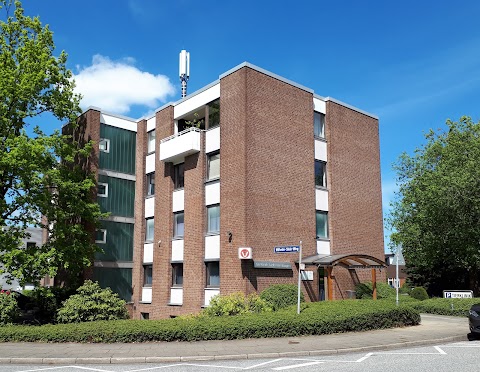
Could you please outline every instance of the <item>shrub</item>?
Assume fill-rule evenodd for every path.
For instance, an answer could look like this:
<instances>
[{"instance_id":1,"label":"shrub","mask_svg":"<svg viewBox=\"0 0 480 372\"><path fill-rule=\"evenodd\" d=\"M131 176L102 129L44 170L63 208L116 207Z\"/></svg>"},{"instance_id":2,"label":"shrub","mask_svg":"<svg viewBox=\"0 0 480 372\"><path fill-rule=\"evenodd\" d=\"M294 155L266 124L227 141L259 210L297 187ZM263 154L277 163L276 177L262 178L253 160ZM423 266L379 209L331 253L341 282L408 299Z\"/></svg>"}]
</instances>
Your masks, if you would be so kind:
<instances>
[{"instance_id":1,"label":"shrub","mask_svg":"<svg viewBox=\"0 0 480 372\"><path fill-rule=\"evenodd\" d=\"M17 300L15 294L8 291L1 290L0 295L0 325L9 324L15 322L18 317L19 311Z\"/></svg>"},{"instance_id":2,"label":"shrub","mask_svg":"<svg viewBox=\"0 0 480 372\"><path fill-rule=\"evenodd\" d=\"M298 300L298 287L293 284L276 284L267 288L260 293L260 298L267 302L274 311L296 304ZM304 297L302 292L301 294L300 301L304 303Z\"/></svg>"},{"instance_id":3,"label":"shrub","mask_svg":"<svg viewBox=\"0 0 480 372\"><path fill-rule=\"evenodd\" d=\"M265 301L263 300L255 293L246 296L241 292L237 292L230 295L221 296L221 295L214 296L211 300L209 306L202 311L202 315L211 316L236 315L250 313L258 313L267 311L271 311L271 309Z\"/></svg>"},{"instance_id":4,"label":"shrub","mask_svg":"<svg viewBox=\"0 0 480 372\"><path fill-rule=\"evenodd\" d=\"M371 299L373 296L373 289L372 282L365 282L357 284L355 287L356 295L356 299ZM386 283L380 282L376 282L377 292L377 298L380 299L387 298L391 298L396 296L396 290Z\"/></svg>"},{"instance_id":5,"label":"shrub","mask_svg":"<svg viewBox=\"0 0 480 372\"><path fill-rule=\"evenodd\" d=\"M118 295L112 292L110 288L102 289L98 283L87 280L83 285L77 289L77 294L71 296L64 302L63 307L58 310L57 321L61 323L69 323L86 322L100 320L111 320L128 319L129 315L125 306L126 302L118 297Z\"/></svg>"},{"instance_id":6,"label":"shrub","mask_svg":"<svg viewBox=\"0 0 480 372\"><path fill-rule=\"evenodd\" d=\"M421 301L429 299L429 297L426 290L422 287L416 287L410 292L410 296L418 300L422 300Z\"/></svg>"},{"instance_id":7,"label":"shrub","mask_svg":"<svg viewBox=\"0 0 480 372\"><path fill-rule=\"evenodd\" d=\"M102 321L66 324L46 325L36 327L15 325L6 327L0 327L0 342L32 342L36 341L49 342L134 342L218 340L272 337L291 337L303 335L316 335L399 327L419 324L420 318L418 311L408 306L395 306L395 302L365 300L361 301L344 300L318 303L311 303L298 315L294 307L283 309L277 312L252 313L229 317L198 317L186 319L170 319L143 321L137 320Z\"/></svg>"},{"instance_id":8,"label":"shrub","mask_svg":"<svg viewBox=\"0 0 480 372\"><path fill-rule=\"evenodd\" d=\"M468 316L471 306L480 302L480 298L467 298L457 299L438 298L434 298L421 301L416 301L412 303L407 304L420 312L433 314L455 316Z\"/></svg>"},{"instance_id":9,"label":"shrub","mask_svg":"<svg viewBox=\"0 0 480 372\"><path fill-rule=\"evenodd\" d=\"M43 324L48 323L54 323L55 321L58 310L66 299L75 293L75 289L56 287L38 287L30 291L25 291L24 293L27 297L27 303L21 308L27 312L33 312L34 322Z\"/></svg>"},{"instance_id":10,"label":"shrub","mask_svg":"<svg viewBox=\"0 0 480 372\"><path fill-rule=\"evenodd\" d=\"M399 293L402 294L410 294L412 286L407 281L403 283L403 284L399 289Z\"/></svg>"}]
</instances>

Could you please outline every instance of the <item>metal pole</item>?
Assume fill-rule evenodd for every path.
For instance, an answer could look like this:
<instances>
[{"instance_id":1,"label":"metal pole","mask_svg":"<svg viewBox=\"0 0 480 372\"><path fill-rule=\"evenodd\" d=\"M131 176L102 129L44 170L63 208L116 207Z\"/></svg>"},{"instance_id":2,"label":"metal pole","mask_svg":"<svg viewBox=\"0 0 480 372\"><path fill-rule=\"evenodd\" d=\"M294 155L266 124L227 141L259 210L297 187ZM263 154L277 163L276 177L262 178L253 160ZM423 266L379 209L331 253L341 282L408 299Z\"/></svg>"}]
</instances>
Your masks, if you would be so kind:
<instances>
[{"instance_id":1,"label":"metal pole","mask_svg":"<svg viewBox=\"0 0 480 372\"><path fill-rule=\"evenodd\" d=\"M302 262L301 264L302 258L302 241L300 241L299 258L298 278L298 286L297 305L297 314L300 314L300 302L301 284L301 268Z\"/></svg>"},{"instance_id":2,"label":"metal pole","mask_svg":"<svg viewBox=\"0 0 480 372\"><path fill-rule=\"evenodd\" d=\"M395 282L396 290L396 304L398 307L399 303L399 266L398 262L399 258L399 246L397 246L396 259L396 284Z\"/></svg>"}]
</instances>

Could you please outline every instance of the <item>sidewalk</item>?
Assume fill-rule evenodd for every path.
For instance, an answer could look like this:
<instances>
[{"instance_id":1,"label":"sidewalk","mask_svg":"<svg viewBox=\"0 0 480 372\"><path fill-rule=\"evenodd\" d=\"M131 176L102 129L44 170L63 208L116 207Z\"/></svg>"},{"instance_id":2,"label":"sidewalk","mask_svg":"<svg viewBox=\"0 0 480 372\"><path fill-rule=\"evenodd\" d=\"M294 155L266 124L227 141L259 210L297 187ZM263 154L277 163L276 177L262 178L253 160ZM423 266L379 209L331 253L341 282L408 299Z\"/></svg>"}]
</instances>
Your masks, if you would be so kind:
<instances>
[{"instance_id":1,"label":"sidewalk","mask_svg":"<svg viewBox=\"0 0 480 372\"><path fill-rule=\"evenodd\" d=\"M424 345L434 345L456 341L466 341L468 331L468 318L451 317L422 314L421 325L412 327L351 333L315 336L219 341L136 343L122 344L30 343L0 343L0 364L68 364L153 363L210 360L243 359L324 355L352 352L364 352L382 349L391 349Z\"/></svg>"}]
</instances>

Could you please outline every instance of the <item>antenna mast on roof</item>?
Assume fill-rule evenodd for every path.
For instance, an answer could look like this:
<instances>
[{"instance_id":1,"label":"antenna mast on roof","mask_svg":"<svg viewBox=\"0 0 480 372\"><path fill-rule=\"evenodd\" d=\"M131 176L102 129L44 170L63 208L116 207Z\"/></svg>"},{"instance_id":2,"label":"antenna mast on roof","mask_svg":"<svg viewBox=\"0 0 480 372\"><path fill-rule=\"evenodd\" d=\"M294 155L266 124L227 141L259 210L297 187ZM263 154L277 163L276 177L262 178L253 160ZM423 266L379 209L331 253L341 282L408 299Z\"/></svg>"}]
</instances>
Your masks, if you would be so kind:
<instances>
[{"instance_id":1,"label":"antenna mast on roof","mask_svg":"<svg viewBox=\"0 0 480 372\"><path fill-rule=\"evenodd\" d=\"M187 82L189 78L190 62L190 54L186 50L182 50L180 53L179 60L179 75L182 87L182 98L186 97L187 93Z\"/></svg>"}]
</instances>

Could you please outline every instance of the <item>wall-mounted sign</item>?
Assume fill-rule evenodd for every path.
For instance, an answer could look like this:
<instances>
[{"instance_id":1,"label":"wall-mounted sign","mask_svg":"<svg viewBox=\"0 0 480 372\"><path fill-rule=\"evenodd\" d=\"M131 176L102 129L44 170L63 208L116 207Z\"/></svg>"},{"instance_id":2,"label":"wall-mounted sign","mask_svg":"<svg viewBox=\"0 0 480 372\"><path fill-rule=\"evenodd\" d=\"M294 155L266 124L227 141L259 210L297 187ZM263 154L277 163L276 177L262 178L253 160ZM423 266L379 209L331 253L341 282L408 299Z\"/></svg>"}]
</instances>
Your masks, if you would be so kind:
<instances>
[{"instance_id":1,"label":"wall-mounted sign","mask_svg":"<svg viewBox=\"0 0 480 372\"><path fill-rule=\"evenodd\" d=\"M252 248L250 247L239 247L238 250L238 258L241 259L252 259L253 257L252 252Z\"/></svg>"},{"instance_id":2,"label":"wall-mounted sign","mask_svg":"<svg viewBox=\"0 0 480 372\"><path fill-rule=\"evenodd\" d=\"M313 276L314 272L312 271L301 271L301 279L304 281L313 281Z\"/></svg>"},{"instance_id":3,"label":"wall-mounted sign","mask_svg":"<svg viewBox=\"0 0 480 372\"><path fill-rule=\"evenodd\" d=\"M443 292L444 298L473 298L473 291L469 290L464 290L448 291L444 290Z\"/></svg>"},{"instance_id":4,"label":"wall-mounted sign","mask_svg":"<svg viewBox=\"0 0 480 372\"><path fill-rule=\"evenodd\" d=\"M274 248L274 253L288 253L299 252L300 248L300 246L277 246L275 247Z\"/></svg>"},{"instance_id":5,"label":"wall-mounted sign","mask_svg":"<svg viewBox=\"0 0 480 372\"><path fill-rule=\"evenodd\" d=\"M291 269L291 263L289 262L282 262L262 261L254 261L254 268L269 269Z\"/></svg>"}]
</instances>

